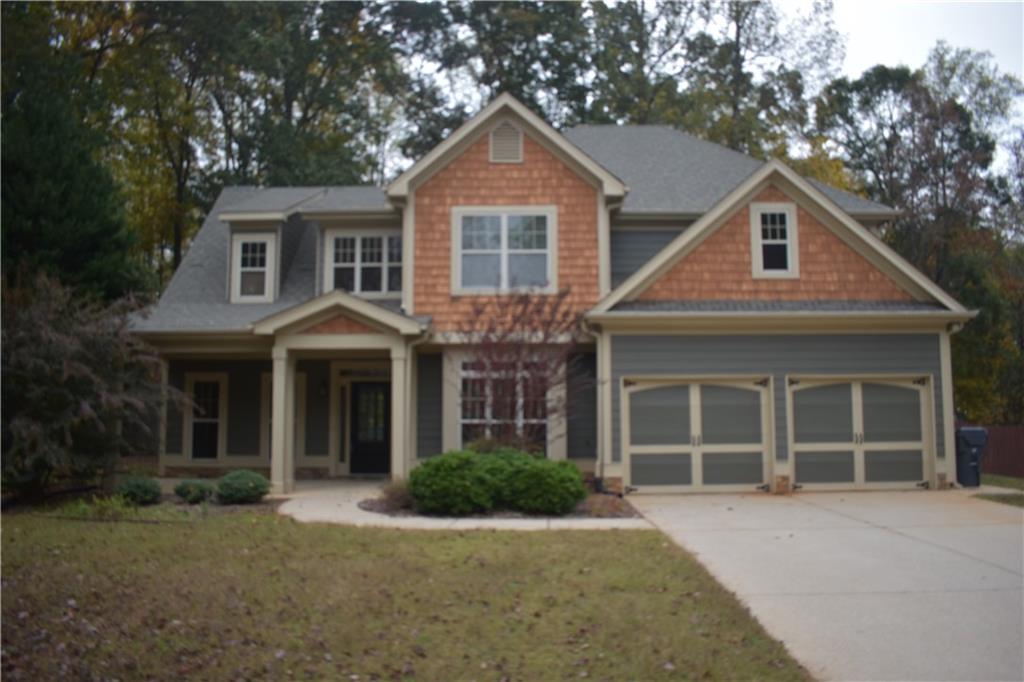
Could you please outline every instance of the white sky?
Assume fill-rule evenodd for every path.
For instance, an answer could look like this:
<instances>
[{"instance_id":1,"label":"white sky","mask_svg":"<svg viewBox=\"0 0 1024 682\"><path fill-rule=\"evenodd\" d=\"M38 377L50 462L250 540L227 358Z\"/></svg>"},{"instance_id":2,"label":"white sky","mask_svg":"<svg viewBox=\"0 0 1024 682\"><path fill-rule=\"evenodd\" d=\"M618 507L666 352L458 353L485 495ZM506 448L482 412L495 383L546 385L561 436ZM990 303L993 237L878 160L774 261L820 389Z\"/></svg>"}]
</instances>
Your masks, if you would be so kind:
<instances>
[{"instance_id":1,"label":"white sky","mask_svg":"<svg viewBox=\"0 0 1024 682\"><path fill-rule=\"evenodd\" d=\"M855 78L869 67L882 63L892 66L901 63L915 69L923 64L929 51L941 38L956 47L964 47L991 52L1001 70L1024 78L1024 1L1005 1L953 2L897 0L835 0L835 17L837 29L847 37L844 73Z\"/></svg>"}]
</instances>

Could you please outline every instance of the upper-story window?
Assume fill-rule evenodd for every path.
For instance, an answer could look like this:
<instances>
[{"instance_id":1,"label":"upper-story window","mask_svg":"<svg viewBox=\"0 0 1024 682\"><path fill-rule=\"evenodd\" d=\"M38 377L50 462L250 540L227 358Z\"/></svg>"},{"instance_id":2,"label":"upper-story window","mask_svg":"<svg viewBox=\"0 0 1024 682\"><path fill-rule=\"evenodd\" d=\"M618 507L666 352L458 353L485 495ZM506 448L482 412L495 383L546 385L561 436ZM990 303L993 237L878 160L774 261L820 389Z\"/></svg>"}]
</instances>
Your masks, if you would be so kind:
<instances>
[{"instance_id":1,"label":"upper-story window","mask_svg":"<svg viewBox=\"0 0 1024 682\"><path fill-rule=\"evenodd\" d=\"M231 302L271 302L274 298L276 263L276 233L234 233L232 237L232 263Z\"/></svg>"},{"instance_id":2,"label":"upper-story window","mask_svg":"<svg viewBox=\"0 0 1024 682\"><path fill-rule=\"evenodd\" d=\"M521 290L555 291L556 286L557 213L555 207L495 207L491 208L461 207L453 211L453 245L452 290L457 293L501 292Z\"/></svg>"},{"instance_id":3,"label":"upper-story window","mask_svg":"<svg viewBox=\"0 0 1024 682\"><path fill-rule=\"evenodd\" d=\"M755 278L796 278L799 274L799 267L796 214L795 205L787 203L753 203L750 210L751 223L752 269Z\"/></svg>"},{"instance_id":4,"label":"upper-story window","mask_svg":"<svg viewBox=\"0 0 1024 682\"><path fill-rule=\"evenodd\" d=\"M402 288L402 240L399 230L380 230L355 232L351 230L328 230L325 236L325 291L340 289L348 292L371 296L382 296L400 293Z\"/></svg>"}]
</instances>

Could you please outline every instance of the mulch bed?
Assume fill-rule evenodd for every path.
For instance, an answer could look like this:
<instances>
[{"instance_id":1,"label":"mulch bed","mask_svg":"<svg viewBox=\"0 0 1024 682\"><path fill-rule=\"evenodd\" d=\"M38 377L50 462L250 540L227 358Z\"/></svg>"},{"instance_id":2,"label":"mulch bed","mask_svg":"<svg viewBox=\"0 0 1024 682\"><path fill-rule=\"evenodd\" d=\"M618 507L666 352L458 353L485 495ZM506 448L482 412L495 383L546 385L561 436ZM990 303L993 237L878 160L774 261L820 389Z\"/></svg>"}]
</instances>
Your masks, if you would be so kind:
<instances>
[{"instance_id":1,"label":"mulch bed","mask_svg":"<svg viewBox=\"0 0 1024 682\"><path fill-rule=\"evenodd\" d=\"M637 518L641 516L624 497L608 494L592 493L578 504L575 511L562 518ZM361 501L357 504L362 510L394 517L405 517L422 516L404 503L397 503L386 496ZM530 515L512 511L497 511L489 514L472 516L468 518L508 518L512 519L531 518Z\"/></svg>"}]
</instances>

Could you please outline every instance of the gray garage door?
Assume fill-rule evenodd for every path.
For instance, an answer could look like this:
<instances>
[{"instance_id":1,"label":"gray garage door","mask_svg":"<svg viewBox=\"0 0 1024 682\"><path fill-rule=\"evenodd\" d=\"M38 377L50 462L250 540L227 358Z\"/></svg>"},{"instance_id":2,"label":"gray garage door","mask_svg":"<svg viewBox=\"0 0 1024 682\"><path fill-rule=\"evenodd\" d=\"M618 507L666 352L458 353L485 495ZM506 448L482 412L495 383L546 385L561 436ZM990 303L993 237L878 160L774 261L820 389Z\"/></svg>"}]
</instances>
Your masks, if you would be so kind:
<instances>
[{"instance_id":1,"label":"gray garage door","mask_svg":"<svg viewBox=\"0 0 1024 682\"><path fill-rule=\"evenodd\" d=\"M926 444L927 401L924 381L795 381L790 384L792 415L791 423L794 460L794 483L805 489L854 488L911 488L930 478L930 470Z\"/></svg>"},{"instance_id":2,"label":"gray garage door","mask_svg":"<svg viewBox=\"0 0 1024 682\"><path fill-rule=\"evenodd\" d=\"M720 491L751 490L766 483L769 475L769 441L767 411L767 380L727 381L631 381L626 385L623 433L626 444L626 484L639 491Z\"/></svg>"}]
</instances>

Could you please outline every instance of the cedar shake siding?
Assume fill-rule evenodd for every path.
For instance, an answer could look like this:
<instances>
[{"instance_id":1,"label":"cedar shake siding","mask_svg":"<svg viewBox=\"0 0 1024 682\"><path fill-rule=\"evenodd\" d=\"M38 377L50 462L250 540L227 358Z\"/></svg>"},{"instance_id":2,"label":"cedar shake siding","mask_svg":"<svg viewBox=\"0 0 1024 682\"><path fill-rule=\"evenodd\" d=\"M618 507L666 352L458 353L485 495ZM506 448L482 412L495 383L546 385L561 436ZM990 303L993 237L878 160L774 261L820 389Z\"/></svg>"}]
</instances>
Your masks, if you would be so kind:
<instances>
[{"instance_id":1,"label":"cedar shake siding","mask_svg":"<svg viewBox=\"0 0 1024 682\"><path fill-rule=\"evenodd\" d=\"M910 301L913 297L847 245L793 199L774 186L764 189L753 202L787 202L797 204L797 220L799 255L799 277L792 279L759 279L752 276L750 226L750 209L747 205L729 218L699 245L638 296L636 300L843 300Z\"/></svg>"},{"instance_id":2,"label":"cedar shake siding","mask_svg":"<svg viewBox=\"0 0 1024 682\"><path fill-rule=\"evenodd\" d=\"M485 134L445 167L415 190L415 267L414 310L416 315L431 316L434 329L441 332L459 330L473 313L474 306L486 297L470 295L452 296L451 291L452 210L459 206L556 206L558 243L557 282L559 289L571 289L571 305L582 314L598 301L598 284L597 189L526 133L523 137L523 163L491 163L489 157L489 136Z\"/></svg>"},{"instance_id":3,"label":"cedar shake siding","mask_svg":"<svg viewBox=\"0 0 1024 682\"><path fill-rule=\"evenodd\" d=\"M379 334L380 330L369 326L351 318L343 315L339 315L315 324L304 330L302 333L309 334Z\"/></svg>"}]
</instances>

